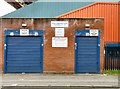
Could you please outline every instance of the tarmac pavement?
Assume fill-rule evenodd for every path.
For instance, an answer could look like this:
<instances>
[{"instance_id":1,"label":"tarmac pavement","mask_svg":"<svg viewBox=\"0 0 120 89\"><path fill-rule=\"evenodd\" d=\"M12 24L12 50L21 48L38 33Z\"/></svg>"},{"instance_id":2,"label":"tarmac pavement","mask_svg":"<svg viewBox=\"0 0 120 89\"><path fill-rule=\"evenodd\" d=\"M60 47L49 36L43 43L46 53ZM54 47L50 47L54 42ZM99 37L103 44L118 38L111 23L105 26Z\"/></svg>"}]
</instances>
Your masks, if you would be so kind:
<instances>
[{"instance_id":1,"label":"tarmac pavement","mask_svg":"<svg viewBox=\"0 0 120 89\"><path fill-rule=\"evenodd\" d=\"M92 74L3 74L2 79L2 85L3 87L6 86L33 86L31 87L35 86L40 87L47 86L45 87L57 86L55 87L59 86L72 87L70 86L74 87L78 86L80 87L84 86L89 87L118 87L118 76L116 75L108 75ZM2 89L6 89L8 88L4 88ZM16 87L15 89L17 89Z\"/></svg>"},{"instance_id":2,"label":"tarmac pavement","mask_svg":"<svg viewBox=\"0 0 120 89\"><path fill-rule=\"evenodd\" d=\"M56 86L58 87L4 87L1 89L120 89L120 88L114 87L62 87L58 86L60 87Z\"/></svg>"}]
</instances>

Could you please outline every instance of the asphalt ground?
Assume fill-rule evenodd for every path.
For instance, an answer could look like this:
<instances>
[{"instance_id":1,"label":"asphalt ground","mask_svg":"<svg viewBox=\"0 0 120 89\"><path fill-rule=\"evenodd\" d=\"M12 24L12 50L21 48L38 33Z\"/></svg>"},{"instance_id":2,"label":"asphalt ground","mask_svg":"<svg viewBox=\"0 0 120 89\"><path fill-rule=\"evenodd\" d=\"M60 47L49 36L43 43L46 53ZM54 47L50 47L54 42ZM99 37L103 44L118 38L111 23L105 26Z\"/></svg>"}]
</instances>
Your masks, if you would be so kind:
<instances>
[{"instance_id":1,"label":"asphalt ground","mask_svg":"<svg viewBox=\"0 0 120 89\"><path fill-rule=\"evenodd\" d=\"M120 89L120 88L116 87L81 87L83 86L79 87L59 87L61 86L53 87L50 86L46 87L11 87L7 86L9 87L4 87L1 89Z\"/></svg>"},{"instance_id":2,"label":"asphalt ground","mask_svg":"<svg viewBox=\"0 0 120 89\"><path fill-rule=\"evenodd\" d=\"M98 87L98 86L103 87L116 87L120 84L119 83L118 81L120 77L117 76L119 75L108 75L92 74L94 75L88 74L73 74L69 75L65 74L67 75L53 74L4 74L2 77L2 86L10 86L14 87L23 86L32 86L30 87L36 86L40 87L45 86L72 86L76 87L77 86L81 87L82 86L87 86L85 87L89 86Z\"/></svg>"}]
</instances>

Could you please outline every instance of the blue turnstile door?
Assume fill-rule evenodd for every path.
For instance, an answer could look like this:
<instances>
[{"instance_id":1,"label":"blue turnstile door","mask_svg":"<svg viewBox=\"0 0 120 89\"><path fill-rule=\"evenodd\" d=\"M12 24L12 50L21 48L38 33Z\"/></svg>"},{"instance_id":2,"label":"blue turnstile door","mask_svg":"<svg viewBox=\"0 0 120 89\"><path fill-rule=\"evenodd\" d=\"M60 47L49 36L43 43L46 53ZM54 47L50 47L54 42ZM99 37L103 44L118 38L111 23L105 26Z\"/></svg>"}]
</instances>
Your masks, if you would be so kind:
<instances>
[{"instance_id":1,"label":"blue turnstile door","mask_svg":"<svg viewBox=\"0 0 120 89\"><path fill-rule=\"evenodd\" d=\"M77 36L76 39L77 44L76 42L77 46L76 53L76 62L75 64L76 66L75 71L76 69L76 73L98 73L98 41L97 37L87 36Z\"/></svg>"},{"instance_id":2,"label":"blue turnstile door","mask_svg":"<svg viewBox=\"0 0 120 89\"><path fill-rule=\"evenodd\" d=\"M27 72L33 73L34 72L38 72L38 73L42 72L43 61L42 58L42 50L41 52L42 46L41 47L42 41L42 37L40 36L37 37L33 36L27 36L29 37L25 36L22 37L18 36L8 36L7 39L7 52L6 57L7 55L6 60L6 72L9 73Z\"/></svg>"}]
</instances>

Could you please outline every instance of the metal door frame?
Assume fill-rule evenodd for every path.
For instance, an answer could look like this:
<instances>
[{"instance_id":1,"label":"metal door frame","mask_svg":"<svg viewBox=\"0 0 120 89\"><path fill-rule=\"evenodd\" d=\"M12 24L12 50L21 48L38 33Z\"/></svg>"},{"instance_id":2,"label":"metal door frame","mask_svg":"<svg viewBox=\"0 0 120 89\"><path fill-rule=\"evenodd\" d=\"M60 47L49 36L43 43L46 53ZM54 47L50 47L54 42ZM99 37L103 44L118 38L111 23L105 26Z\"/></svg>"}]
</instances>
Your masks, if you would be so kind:
<instances>
[{"instance_id":1,"label":"metal door frame","mask_svg":"<svg viewBox=\"0 0 120 89\"><path fill-rule=\"evenodd\" d=\"M4 31L4 73L7 73L7 43L8 45L7 41L8 36L9 37L13 37L18 36L22 37L20 34L20 30L8 30L10 29ZM43 30L29 30L29 35L25 37L35 36L33 37L42 37L42 42L40 51L41 53L40 59L42 60L42 64L41 62L42 66L41 64L42 70L41 69L42 72L39 73L43 73L43 45L44 34ZM39 33L37 35L34 33ZM9 34L13 33L12 34L12 35Z\"/></svg>"},{"instance_id":2,"label":"metal door frame","mask_svg":"<svg viewBox=\"0 0 120 89\"><path fill-rule=\"evenodd\" d=\"M77 48L78 50L77 44L78 40L77 42L77 37L86 37L84 36L89 37L96 37L94 36L88 36L88 35L90 32L90 30L76 30L75 33L75 60L74 64L75 66L74 67L75 73L79 73L77 72L77 68L76 64L77 60L78 56L77 58L78 51ZM96 36L97 38L97 45L98 43L97 50L97 63L98 61L97 70L98 75L100 72L100 30L98 33L98 36Z\"/></svg>"}]
</instances>

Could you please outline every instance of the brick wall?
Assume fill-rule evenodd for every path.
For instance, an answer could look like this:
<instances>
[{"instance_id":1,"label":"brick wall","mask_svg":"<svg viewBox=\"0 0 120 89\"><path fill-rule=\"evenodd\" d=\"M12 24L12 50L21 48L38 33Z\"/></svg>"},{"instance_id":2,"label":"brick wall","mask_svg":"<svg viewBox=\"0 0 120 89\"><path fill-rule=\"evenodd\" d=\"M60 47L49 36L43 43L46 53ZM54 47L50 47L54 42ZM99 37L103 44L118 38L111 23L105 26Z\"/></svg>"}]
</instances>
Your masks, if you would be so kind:
<instances>
[{"instance_id":1,"label":"brick wall","mask_svg":"<svg viewBox=\"0 0 120 89\"><path fill-rule=\"evenodd\" d=\"M85 29L84 25L87 23L91 24L91 29L101 29L101 37L100 52L101 70L101 74L103 71L104 65L103 67L104 61L104 53L103 55L104 47L104 42L103 38L104 33L103 32L104 24L103 19L70 19L3 19L2 22L2 30L7 29L19 29L23 27L21 27L22 23L25 23L29 26L26 28L31 29L40 30L44 30L44 62L43 69L45 73L49 72L56 73L74 73L74 64L75 60L74 55L75 55L74 50L74 34L75 30L80 29L78 30L83 30ZM67 28L65 28L65 37L68 37L68 47L66 48L53 48L52 45L52 37L56 36L55 35L55 28L52 28L50 24L51 21L55 21L53 20L60 20L60 21L64 20L68 20L69 22L69 27ZM2 48L2 60L4 60L4 56L3 55L4 50ZM2 40L4 39L2 36ZM3 48L3 45L2 46Z\"/></svg>"}]
</instances>

